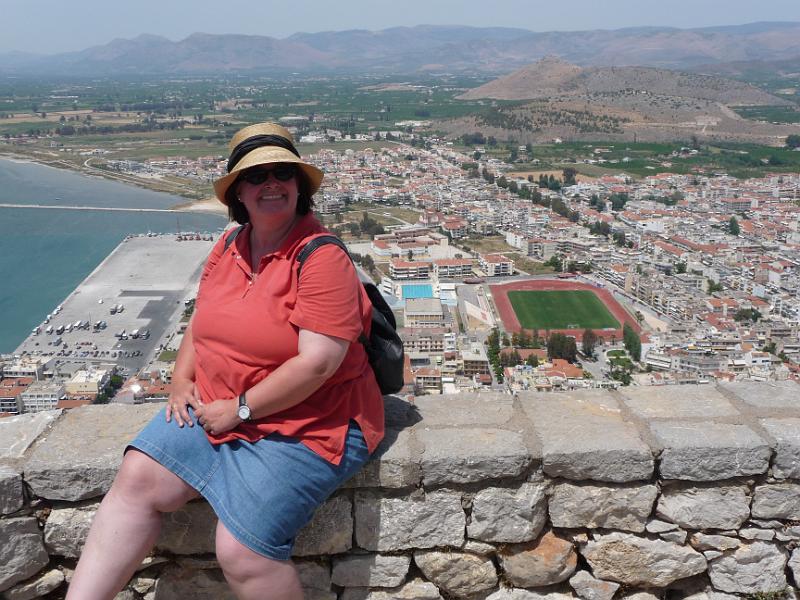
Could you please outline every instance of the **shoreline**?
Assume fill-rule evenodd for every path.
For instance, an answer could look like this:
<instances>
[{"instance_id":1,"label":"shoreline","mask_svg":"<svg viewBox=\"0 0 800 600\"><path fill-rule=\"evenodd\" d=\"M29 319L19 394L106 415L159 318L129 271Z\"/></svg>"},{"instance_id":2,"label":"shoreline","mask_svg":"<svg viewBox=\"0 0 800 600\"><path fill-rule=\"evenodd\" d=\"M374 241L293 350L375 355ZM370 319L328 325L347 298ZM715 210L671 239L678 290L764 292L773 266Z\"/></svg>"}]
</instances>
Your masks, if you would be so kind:
<instances>
[{"instance_id":1,"label":"shoreline","mask_svg":"<svg viewBox=\"0 0 800 600\"><path fill-rule=\"evenodd\" d=\"M53 169L66 170L87 177L108 180L158 193L177 196L182 195L174 192L169 192L152 185L147 185L147 180L130 176L117 176L102 169L78 166L63 160L47 160L28 154L22 155L10 153L4 149L0 149L0 159L19 164L34 164ZM209 196L199 199L184 197L185 201L169 206L169 210L200 214L218 214L222 216L227 216L227 209L213 196Z\"/></svg>"}]
</instances>

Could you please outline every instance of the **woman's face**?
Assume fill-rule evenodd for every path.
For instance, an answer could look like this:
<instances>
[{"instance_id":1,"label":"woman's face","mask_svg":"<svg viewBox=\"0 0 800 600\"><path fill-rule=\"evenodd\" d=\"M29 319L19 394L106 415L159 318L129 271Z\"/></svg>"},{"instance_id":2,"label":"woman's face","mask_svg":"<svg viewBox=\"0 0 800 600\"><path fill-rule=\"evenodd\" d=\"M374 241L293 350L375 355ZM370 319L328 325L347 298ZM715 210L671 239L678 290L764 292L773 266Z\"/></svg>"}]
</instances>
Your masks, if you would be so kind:
<instances>
[{"instance_id":1,"label":"woman's face","mask_svg":"<svg viewBox=\"0 0 800 600\"><path fill-rule=\"evenodd\" d=\"M251 221L255 226L259 223L272 227L276 227L295 217L298 197L298 190L296 168L292 163L273 163L249 168L239 177L237 185L237 194L240 200L247 210Z\"/></svg>"}]
</instances>

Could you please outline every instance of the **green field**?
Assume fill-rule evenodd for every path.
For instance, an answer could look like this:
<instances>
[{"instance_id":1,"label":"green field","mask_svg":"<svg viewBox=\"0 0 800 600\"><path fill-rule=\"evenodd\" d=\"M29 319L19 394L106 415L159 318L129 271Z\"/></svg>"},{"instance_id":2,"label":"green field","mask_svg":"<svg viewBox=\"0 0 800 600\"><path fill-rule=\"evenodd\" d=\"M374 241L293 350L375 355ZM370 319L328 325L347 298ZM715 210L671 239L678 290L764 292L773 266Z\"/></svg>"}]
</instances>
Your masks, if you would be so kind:
<instances>
[{"instance_id":1,"label":"green field","mask_svg":"<svg viewBox=\"0 0 800 600\"><path fill-rule=\"evenodd\" d=\"M560 291L509 291L508 296L521 327L528 329L594 329L617 328L621 326L596 295L588 290L564 290Z\"/></svg>"}]
</instances>

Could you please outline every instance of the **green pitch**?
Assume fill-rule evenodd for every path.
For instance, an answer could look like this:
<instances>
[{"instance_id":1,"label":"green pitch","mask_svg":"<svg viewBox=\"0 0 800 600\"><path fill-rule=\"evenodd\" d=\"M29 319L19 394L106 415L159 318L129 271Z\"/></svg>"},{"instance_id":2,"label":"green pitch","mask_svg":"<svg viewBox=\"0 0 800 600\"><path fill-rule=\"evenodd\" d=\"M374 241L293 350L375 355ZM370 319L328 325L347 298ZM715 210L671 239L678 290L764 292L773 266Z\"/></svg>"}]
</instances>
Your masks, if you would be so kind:
<instances>
[{"instance_id":1,"label":"green pitch","mask_svg":"<svg viewBox=\"0 0 800 600\"><path fill-rule=\"evenodd\" d=\"M590 329L620 328L619 323L595 294L588 290L559 290L541 291L509 291L508 296L521 327L525 329Z\"/></svg>"}]
</instances>

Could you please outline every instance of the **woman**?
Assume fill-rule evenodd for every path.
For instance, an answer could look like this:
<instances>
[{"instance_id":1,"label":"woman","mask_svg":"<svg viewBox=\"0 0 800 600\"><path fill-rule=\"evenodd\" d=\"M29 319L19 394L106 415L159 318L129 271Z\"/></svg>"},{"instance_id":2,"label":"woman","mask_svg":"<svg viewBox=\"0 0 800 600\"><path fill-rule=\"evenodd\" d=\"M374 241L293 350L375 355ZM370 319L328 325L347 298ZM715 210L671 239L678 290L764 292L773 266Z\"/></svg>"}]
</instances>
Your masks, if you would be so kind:
<instances>
[{"instance_id":1,"label":"woman","mask_svg":"<svg viewBox=\"0 0 800 600\"><path fill-rule=\"evenodd\" d=\"M238 599L302 599L299 582L290 558L294 537L321 503L364 464L383 437L383 400L361 344L355 340L369 328L371 306L348 256L334 245L323 245L308 258L298 276L295 258L306 242L325 231L311 212L312 196L319 188L323 172L300 159L288 130L266 122L244 128L232 139L228 174L214 183L216 197L228 206L230 217L244 226L229 246L224 235L212 251L203 272L194 313L177 356L168 404L127 448L119 473L98 510L67 596L69 600L114 598L158 539L162 513L173 511L202 495L217 513L216 554L223 571Z\"/></svg>"}]
</instances>

